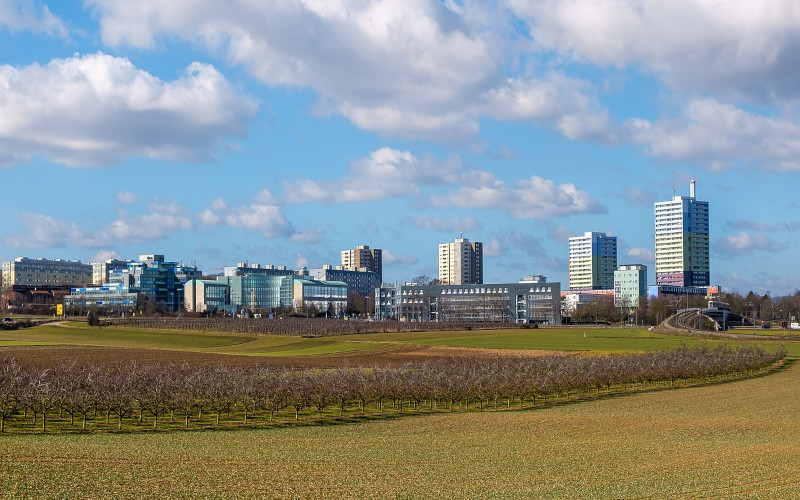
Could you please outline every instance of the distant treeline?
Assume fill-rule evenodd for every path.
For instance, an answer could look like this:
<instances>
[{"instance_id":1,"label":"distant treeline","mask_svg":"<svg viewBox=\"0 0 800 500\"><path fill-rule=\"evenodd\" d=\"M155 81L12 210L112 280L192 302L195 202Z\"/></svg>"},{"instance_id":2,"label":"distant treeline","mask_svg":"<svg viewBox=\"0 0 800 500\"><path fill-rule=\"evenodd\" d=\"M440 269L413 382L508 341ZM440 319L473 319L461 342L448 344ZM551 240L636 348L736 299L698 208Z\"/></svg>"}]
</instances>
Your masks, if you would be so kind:
<instances>
[{"instance_id":1,"label":"distant treeline","mask_svg":"<svg viewBox=\"0 0 800 500\"><path fill-rule=\"evenodd\" d=\"M253 334L268 334L313 337L334 336L352 334L424 331L459 331L477 329L504 329L517 327L509 323L417 322L348 320L287 317L283 318L198 318L176 317L131 317L127 318L103 318L102 325L115 325L138 328L169 329Z\"/></svg>"},{"instance_id":2,"label":"distant treeline","mask_svg":"<svg viewBox=\"0 0 800 500\"><path fill-rule=\"evenodd\" d=\"M755 347L733 348L722 346L714 348L681 349L654 353L600 356L551 355L540 357L506 356L479 359L465 358L396 367L369 367L305 370L211 366L121 364L113 366L83 366L65 365L50 369L27 370L10 359L0 361L0 431L48 431L65 431L158 428L202 427L238 424L293 421L302 418L330 418L409 411L452 411L456 408L480 409L542 404L559 397L584 396L656 386L673 386L753 373L781 360L785 352L770 353Z\"/></svg>"}]
</instances>

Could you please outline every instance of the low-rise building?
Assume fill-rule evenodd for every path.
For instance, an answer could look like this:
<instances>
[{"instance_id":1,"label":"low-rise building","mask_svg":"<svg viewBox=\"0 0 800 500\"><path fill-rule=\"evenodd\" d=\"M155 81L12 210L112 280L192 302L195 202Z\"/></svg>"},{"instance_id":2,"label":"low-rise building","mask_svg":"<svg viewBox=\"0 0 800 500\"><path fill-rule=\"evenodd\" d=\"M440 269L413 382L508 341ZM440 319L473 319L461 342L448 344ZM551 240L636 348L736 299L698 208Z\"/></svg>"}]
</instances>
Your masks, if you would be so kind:
<instances>
[{"instance_id":1,"label":"low-rise building","mask_svg":"<svg viewBox=\"0 0 800 500\"><path fill-rule=\"evenodd\" d=\"M615 306L624 308L633 309L638 307L640 297L647 297L647 266L640 264L632 264L630 265L621 265L614 273L614 302Z\"/></svg>"},{"instance_id":2,"label":"low-rise building","mask_svg":"<svg viewBox=\"0 0 800 500\"><path fill-rule=\"evenodd\" d=\"M549 283L543 281L496 284L451 285L428 285L410 284L376 289L375 307L376 317L383 319L396 319L402 321L440 321L531 323L553 325L561 324L560 295L560 283Z\"/></svg>"},{"instance_id":3,"label":"low-rise building","mask_svg":"<svg viewBox=\"0 0 800 500\"><path fill-rule=\"evenodd\" d=\"M136 288L118 284L109 284L102 286L73 288L70 294L65 296L63 302L65 309L76 314L84 314L93 309L101 309L104 314L132 315L139 305L142 293Z\"/></svg>"},{"instance_id":4,"label":"low-rise building","mask_svg":"<svg viewBox=\"0 0 800 500\"><path fill-rule=\"evenodd\" d=\"M569 291L562 292L562 314L565 316L570 316L575 313L578 309L591 303L596 301L601 300L605 297L610 297L613 301L614 292L613 288L606 290L597 290Z\"/></svg>"},{"instance_id":5,"label":"low-rise building","mask_svg":"<svg viewBox=\"0 0 800 500\"><path fill-rule=\"evenodd\" d=\"M293 280L293 305L296 311L309 310L315 309L321 313L329 313L330 315L339 316L343 314L347 306L347 301L348 287L346 283L334 281L323 281L310 279L300 276L296 276Z\"/></svg>"},{"instance_id":6,"label":"low-rise building","mask_svg":"<svg viewBox=\"0 0 800 500\"><path fill-rule=\"evenodd\" d=\"M77 260L50 259L38 258L17 257L15 260L2 262L2 282L3 288L16 286L33 287L61 287L84 286L92 283L93 272L91 264L84 264Z\"/></svg>"},{"instance_id":7,"label":"low-rise building","mask_svg":"<svg viewBox=\"0 0 800 500\"><path fill-rule=\"evenodd\" d=\"M192 279L184 283L184 306L187 312L213 313L219 311L233 312L231 307L230 298L230 287L225 283L218 281L208 280Z\"/></svg>"},{"instance_id":8,"label":"low-rise building","mask_svg":"<svg viewBox=\"0 0 800 500\"><path fill-rule=\"evenodd\" d=\"M216 281L229 287L229 301L233 310L238 313L243 311L258 314L268 314L279 308L292 306L292 297L293 275L283 276L257 273L255 274L238 274L231 276L218 276Z\"/></svg>"}]
</instances>

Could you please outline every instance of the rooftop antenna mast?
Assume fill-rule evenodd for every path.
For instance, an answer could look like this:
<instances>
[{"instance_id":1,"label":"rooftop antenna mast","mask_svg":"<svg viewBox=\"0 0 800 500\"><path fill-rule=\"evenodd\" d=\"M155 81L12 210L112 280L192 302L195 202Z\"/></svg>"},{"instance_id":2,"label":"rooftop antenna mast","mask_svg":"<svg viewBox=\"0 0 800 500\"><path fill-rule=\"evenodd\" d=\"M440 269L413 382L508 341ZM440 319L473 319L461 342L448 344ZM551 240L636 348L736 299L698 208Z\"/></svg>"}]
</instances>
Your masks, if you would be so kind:
<instances>
[{"instance_id":1,"label":"rooftop antenna mast","mask_svg":"<svg viewBox=\"0 0 800 500\"><path fill-rule=\"evenodd\" d=\"M674 197L676 192L675 175L675 171L673 168L673 195Z\"/></svg>"}]
</instances>

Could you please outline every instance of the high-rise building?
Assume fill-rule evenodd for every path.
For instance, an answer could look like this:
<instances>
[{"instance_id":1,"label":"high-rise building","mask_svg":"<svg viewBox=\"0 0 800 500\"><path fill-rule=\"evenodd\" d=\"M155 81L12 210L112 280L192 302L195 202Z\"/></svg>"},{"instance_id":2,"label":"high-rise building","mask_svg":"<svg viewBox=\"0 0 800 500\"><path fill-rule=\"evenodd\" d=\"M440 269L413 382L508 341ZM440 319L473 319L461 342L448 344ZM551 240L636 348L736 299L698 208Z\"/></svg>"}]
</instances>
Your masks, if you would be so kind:
<instances>
[{"instance_id":1,"label":"high-rise building","mask_svg":"<svg viewBox=\"0 0 800 500\"><path fill-rule=\"evenodd\" d=\"M631 265L620 265L618 269L614 272L614 302L616 307L625 307L630 309L638 307L640 297L647 297L647 266L639 264L633 264Z\"/></svg>"},{"instance_id":2,"label":"high-rise building","mask_svg":"<svg viewBox=\"0 0 800 500\"><path fill-rule=\"evenodd\" d=\"M690 196L674 196L672 200L655 203L655 262L656 284L687 287L696 286L701 287L710 285L709 232L709 203L705 201L698 201L695 196L695 182L692 178L690 185Z\"/></svg>"},{"instance_id":3,"label":"high-rise building","mask_svg":"<svg viewBox=\"0 0 800 500\"><path fill-rule=\"evenodd\" d=\"M452 243L439 244L439 270L438 277L440 285L452 285L483 284L483 259L482 242L471 243L467 238L459 237Z\"/></svg>"},{"instance_id":4,"label":"high-rise building","mask_svg":"<svg viewBox=\"0 0 800 500\"><path fill-rule=\"evenodd\" d=\"M614 289L614 272L617 267L617 238L600 232L586 232L583 236L569 237L569 290L583 290Z\"/></svg>"},{"instance_id":5,"label":"high-rise building","mask_svg":"<svg viewBox=\"0 0 800 500\"><path fill-rule=\"evenodd\" d=\"M366 271L376 273L382 281L382 249L371 249L366 245L361 245L352 250L345 250L341 251L341 263L342 269L352 271Z\"/></svg>"}]
</instances>

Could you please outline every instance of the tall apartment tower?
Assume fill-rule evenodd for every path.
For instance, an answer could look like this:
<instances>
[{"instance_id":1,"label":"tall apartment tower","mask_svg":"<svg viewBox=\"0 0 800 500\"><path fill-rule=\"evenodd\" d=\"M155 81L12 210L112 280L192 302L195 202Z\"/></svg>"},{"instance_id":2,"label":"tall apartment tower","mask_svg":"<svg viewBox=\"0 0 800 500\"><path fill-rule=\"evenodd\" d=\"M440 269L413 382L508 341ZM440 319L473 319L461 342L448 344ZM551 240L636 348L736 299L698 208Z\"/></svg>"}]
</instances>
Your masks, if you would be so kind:
<instances>
[{"instance_id":1,"label":"tall apartment tower","mask_svg":"<svg viewBox=\"0 0 800 500\"><path fill-rule=\"evenodd\" d=\"M352 250L345 250L341 251L341 265L344 270L357 271L362 270L377 273L382 283L382 249L371 249L366 245L361 245Z\"/></svg>"},{"instance_id":2,"label":"tall apartment tower","mask_svg":"<svg viewBox=\"0 0 800 500\"><path fill-rule=\"evenodd\" d=\"M614 272L617 267L617 238L600 232L586 232L583 236L569 237L569 290L578 290L614 289Z\"/></svg>"},{"instance_id":3,"label":"tall apartment tower","mask_svg":"<svg viewBox=\"0 0 800 500\"><path fill-rule=\"evenodd\" d=\"M446 285L483 284L483 259L482 242L471 242L462 236L451 243L444 243L439 245L439 284Z\"/></svg>"},{"instance_id":4,"label":"tall apartment tower","mask_svg":"<svg viewBox=\"0 0 800 500\"><path fill-rule=\"evenodd\" d=\"M674 196L672 200L655 203L655 268L657 285L690 286L708 286L710 281L709 236L709 203L697 200L695 196L695 182L692 178L690 185L690 196Z\"/></svg>"}]
</instances>

